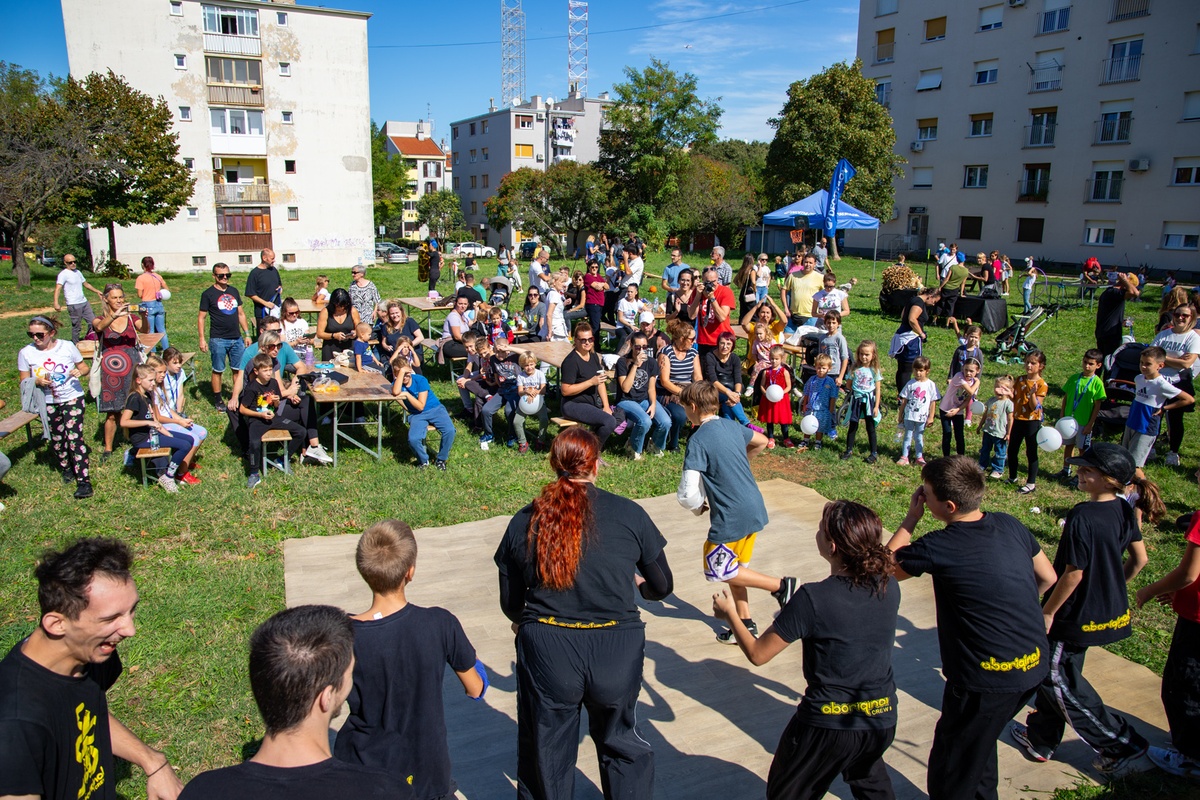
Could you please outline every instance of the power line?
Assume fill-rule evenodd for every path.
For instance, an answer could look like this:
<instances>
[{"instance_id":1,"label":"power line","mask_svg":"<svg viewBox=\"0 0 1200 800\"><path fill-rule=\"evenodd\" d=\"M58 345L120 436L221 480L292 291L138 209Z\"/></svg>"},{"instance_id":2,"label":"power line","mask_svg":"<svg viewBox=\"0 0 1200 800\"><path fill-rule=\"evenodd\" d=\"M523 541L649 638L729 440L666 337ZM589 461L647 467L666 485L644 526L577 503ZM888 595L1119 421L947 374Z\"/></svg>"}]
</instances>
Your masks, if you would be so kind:
<instances>
[{"instance_id":1,"label":"power line","mask_svg":"<svg viewBox=\"0 0 1200 800\"><path fill-rule=\"evenodd\" d=\"M667 22L591 32L590 36L612 35L667 27L677 25L714 20L756 13L809 3L813 0L792 0L786 2L749 9ZM369 45L369 49L417 49L485 46L501 44L499 40L487 41L431 43L419 44L389 44ZM530 37L525 41L549 41L565 39L564 35L548 35L539 37Z\"/></svg>"}]
</instances>

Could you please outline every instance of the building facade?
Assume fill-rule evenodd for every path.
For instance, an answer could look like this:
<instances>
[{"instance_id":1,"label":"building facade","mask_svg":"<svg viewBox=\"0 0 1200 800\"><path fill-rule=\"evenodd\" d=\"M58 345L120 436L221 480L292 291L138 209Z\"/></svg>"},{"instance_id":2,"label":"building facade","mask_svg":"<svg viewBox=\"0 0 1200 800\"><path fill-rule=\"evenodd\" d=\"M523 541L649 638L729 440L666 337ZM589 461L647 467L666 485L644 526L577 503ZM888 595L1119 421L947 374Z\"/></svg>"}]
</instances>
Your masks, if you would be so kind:
<instances>
[{"instance_id":1,"label":"building facade","mask_svg":"<svg viewBox=\"0 0 1200 800\"><path fill-rule=\"evenodd\" d=\"M152 255L162 271L205 270L218 261L246 269L258 262L261 248L274 249L279 267L329 268L374 261L366 14L275 2L232 0L61 0L70 70L75 78L111 69L138 90L165 99L174 114L181 158L197 179L192 198L174 219L159 225L116 229L117 256L134 265L145 255ZM92 255L96 261L107 256L107 232L91 232Z\"/></svg>"},{"instance_id":2,"label":"building facade","mask_svg":"<svg viewBox=\"0 0 1200 800\"><path fill-rule=\"evenodd\" d=\"M896 151L909 161L896 184L896 208L879 233L883 250L920 252L954 240L967 252L1000 250L1016 261L1026 256L1076 264L1093 255L1113 267L1200 271L1200 4L1187 0L979 0L971 4L946 0L861 0L857 50L865 75L876 83L878 100L889 108L896 133ZM869 249L871 234L849 232L846 245Z\"/></svg>"},{"instance_id":3,"label":"building facade","mask_svg":"<svg viewBox=\"0 0 1200 800\"><path fill-rule=\"evenodd\" d=\"M545 170L548 165L568 160L589 163L598 160L600 133L604 124L604 109L611 103L606 92L595 98L587 98L575 91L560 101L535 95L525 103L502 109L491 108L487 113L451 123L451 146L453 167L452 188L459 196L466 225L476 239L494 246L504 243L512 245L527 237L510 226L501 231L490 231L484 202L495 194L501 180L506 174L524 167Z\"/></svg>"},{"instance_id":4,"label":"building facade","mask_svg":"<svg viewBox=\"0 0 1200 800\"><path fill-rule=\"evenodd\" d=\"M424 195L451 188L452 175L444 147L432 140L432 125L424 120L413 122L386 121L384 127L389 156L405 158L411 162L408 177L409 198L403 202L403 230L393 233L402 238L428 238L428 227L418 225L417 202Z\"/></svg>"}]
</instances>

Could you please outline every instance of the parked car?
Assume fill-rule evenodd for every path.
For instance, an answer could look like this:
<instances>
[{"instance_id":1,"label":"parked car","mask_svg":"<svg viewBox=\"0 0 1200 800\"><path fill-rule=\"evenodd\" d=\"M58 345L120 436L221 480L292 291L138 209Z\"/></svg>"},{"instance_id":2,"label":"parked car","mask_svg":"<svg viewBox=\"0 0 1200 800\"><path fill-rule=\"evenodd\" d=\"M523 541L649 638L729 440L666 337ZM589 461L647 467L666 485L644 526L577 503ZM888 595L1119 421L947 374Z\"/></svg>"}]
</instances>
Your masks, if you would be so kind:
<instances>
[{"instance_id":1,"label":"parked car","mask_svg":"<svg viewBox=\"0 0 1200 800\"><path fill-rule=\"evenodd\" d=\"M409 263L410 259L410 251L406 248L400 247L396 247L388 253L386 259L388 263L397 264Z\"/></svg>"},{"instance_id":2,"label":"parked car","mask_svg":"<svg viewBox=\"0 0 1200 800\"><path fill-rule=\"evenodd\" d=\"M496 257L496 249L478 242L470 242L465 242L455 245L452 252L456 255L465 255L469 254L477 257L492 258Z\"/></svg>"},{"instance_id":3,"label":"parked car","mask_svg":"<svg viewBox=\"0 0 1200 800\"><path fill-rule=\"evenodd\" d=\"M39 251L37 260L44 266L49 267L54 267L57 263L57 259L48 248L44 248Z\"/></svg>"},{"instance_id":4,"label":"parked car","mask_svg":"<svg viewBox=\"0 0 1200 800\"><path fill-rule=\"evenodd\" d=\"M519 258L526 260L532 259L533 255L539 244L553 252L553 247L548 243L543 243L531 240L527 240L520 243L518 247Z\"/></svg>"},{"instance_id":5,"label":"parked car","mask_svg":"<svg viewBox=\"0 0 1200 800\"><path fill-rule=\"evenodd\" d=\"M390 242L378 241L375 246L375 255L376 261L382 261L388 263L409 263L409 250Z\"/></svg>"},{"instance_id":6,"label":"parked car","mask_svg":"<svg viewBox=\"0 0 1200 800\"><path fill-rule=\"evenodd\" d=\"M12 249L5 247L0 247L0 261L7 261L11 262L13 259Z\"/></svg>"}]
</instances>

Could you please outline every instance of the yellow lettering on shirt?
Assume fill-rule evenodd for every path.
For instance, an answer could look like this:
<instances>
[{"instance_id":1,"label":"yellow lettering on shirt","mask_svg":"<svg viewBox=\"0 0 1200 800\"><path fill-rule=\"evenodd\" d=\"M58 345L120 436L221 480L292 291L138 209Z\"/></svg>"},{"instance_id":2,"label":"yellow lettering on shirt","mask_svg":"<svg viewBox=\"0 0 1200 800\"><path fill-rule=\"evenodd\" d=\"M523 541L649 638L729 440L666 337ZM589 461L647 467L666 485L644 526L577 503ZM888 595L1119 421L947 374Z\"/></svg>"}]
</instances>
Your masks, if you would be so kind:
<instances>
[{"instance_id":1,"label":"yellow lettering on shirt","mask_svg":"<svg viewBox=\"0 0 1200 800\"><path fill-rule=\"evenodd\" d=\"M821 713L825 715L842 715L854 713L861 713L871 717L891 712L893 710L890 696L875 699L858 701L850 703L824 703L820 708Z\"/></svg>"},{"instance_id":2,"label":"yellow lettering on shirt","mask_svg":"<svg viewBox=\"0 0 1200 800\"><path fill-rule=\"evenodd\" d=\"M999 661L993 656L989 660L980 663L981 668L987 671L993 671L1006 672L1014 670L1027 671L1037 667L1040 663L1040 648L1036 648L1032 653L1018 656L1010 661Z\"/></svg>"},{"instance_id":3,"label":"yellow lettering on shirt","mask_svg":"<svg viewBox=\"0 0 1200 800\"><path fill-rule=\"evenodd\" d=\"M1107 629L1116 630L1130 626L1131 617L1130 611L1126 610L1123 614L1114 619L1105 622L1099 623L1092 621L1081 626L1082 632L1099 632Z\"/></svg>"},{"instance_id":4,"label":"yellow lettering on shirt","mask_svg":"<svg viewBox=\"0 0 1200 800\"><path fill-rule=\"evenodd\" d=\"M547 617L543 618L538 618L538 622L555 626L567 628L580 629L606 628L617 625L617 621L609 621L601 623L587 622L562 622L553 617Z\"/></svg>"},{"instance_id":5,"label":"yellow lettering on shirt","mask_svg":"<svg viewBox=\"0 0 1200 800\"><path fill-rule=\"evenodd\" d=\"M75 759L83 768L83 779L77 794L78 800L88 800L104 783L105 778L103 769L100 764L100 753L95 744L95 730L98 720L93 713L87 710L84 704L80 703L76 709L76 717L79 734L75 743Z\"/></svg>"}]
</instances>

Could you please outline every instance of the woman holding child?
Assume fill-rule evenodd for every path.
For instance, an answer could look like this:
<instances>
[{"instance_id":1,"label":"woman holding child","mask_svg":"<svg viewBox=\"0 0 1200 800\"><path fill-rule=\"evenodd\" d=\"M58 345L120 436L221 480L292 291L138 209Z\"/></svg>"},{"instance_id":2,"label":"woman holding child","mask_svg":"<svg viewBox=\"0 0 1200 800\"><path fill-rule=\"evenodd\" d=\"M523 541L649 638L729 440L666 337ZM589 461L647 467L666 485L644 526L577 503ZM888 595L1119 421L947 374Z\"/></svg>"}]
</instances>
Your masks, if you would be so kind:
<instances>
[{"instance_id":1,"label":"woman holding child","mask_svg":"<svg viewBox=\"0 0 1200 800\"><path fill-rule=\"evenodd\" d=\"M551 448L550 465L556 476L535 500L513 516L494 558L499 574L501 607L516 629L516 666L518 701L518 795L532 799L573 797L580 711L585 704L599 759L605 797L653 797L654 753L637 731L635 713L643 671L645 635L635 596L635 587L644 600L659 601L673 591L673 579L664 552L665 540L646 512L638 504L595 487L601 443L590 431L576 426L557 435Z\"/></svg>"}]
</instances>

